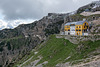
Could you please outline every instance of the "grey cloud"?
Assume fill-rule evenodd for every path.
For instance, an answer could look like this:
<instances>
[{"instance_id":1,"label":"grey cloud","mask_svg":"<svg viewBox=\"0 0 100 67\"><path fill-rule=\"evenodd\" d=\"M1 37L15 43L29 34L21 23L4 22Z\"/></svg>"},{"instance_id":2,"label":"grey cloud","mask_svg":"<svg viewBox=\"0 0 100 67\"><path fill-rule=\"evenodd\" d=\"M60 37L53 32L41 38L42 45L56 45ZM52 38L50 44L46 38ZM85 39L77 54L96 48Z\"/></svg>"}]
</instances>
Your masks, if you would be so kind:
<instances>
[{"instance_id":1,"label":"grey cloud","mask_svg":"<svg viewBox=\"0 0 100 67\"><path fill-rule=\"evenodd\" d=\"M42 7L43 9L43 4L41 4L41 2L33 0L3 0L5 1L2 0L0 3L0 7L2 10L4 17L4 19L9 20L23 19L36 19L42 16L43 15L43 11Z\"/></svg>"},{"instance_id":2,"label":"grey cloud","mask_svg":"<svg viewBox=\"0 0 100 67\"><path fill-rule=\"evenodd\" d=\"M10 20L23 19L38 19L50 12L62 12L73 11L77 9L79 7L92 1L93 0L77 0L76 4L73 0L0 0L0 9L1 9L4 16L5 21L6 20Z\"/></svg>"}]
</instances>

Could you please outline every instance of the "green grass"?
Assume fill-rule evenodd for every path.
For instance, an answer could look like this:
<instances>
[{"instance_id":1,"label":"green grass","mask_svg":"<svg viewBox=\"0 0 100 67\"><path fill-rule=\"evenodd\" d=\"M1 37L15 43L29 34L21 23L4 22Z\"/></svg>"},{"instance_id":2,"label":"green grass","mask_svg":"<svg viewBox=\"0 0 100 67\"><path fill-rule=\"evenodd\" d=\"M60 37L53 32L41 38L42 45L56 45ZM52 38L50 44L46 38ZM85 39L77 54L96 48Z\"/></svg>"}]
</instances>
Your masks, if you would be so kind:
<instances>
[{"instance_id":1,"label":"green grass","mask_svg":"<svg viewBox=\"0 0 100 67\"><path fill-rule=\"evenodd\" d=\"M13 67L17 67L17 65L19 65L23 63L34 55L34 51L31 51L31 52L27 54L20 60L16 63L15 64Z\"/></svg>"},{"instance_id":2,"label":"green grass","mask_svg":"<svg viewBox=\"0 0 100 67\"><path fill-rule=\"evenodd\" d=\"M55 35L51 35L49 41L48 40L46 44L45 42L45 46L42 46L44 47L39 50L39 55L43 56L43 59L37 64L44 62L44 61L48 61L47 67L48 66L53 66L58 63L64 60L65 59L67 59L65 58L72 54L71 52L75 53L75 49L73 48L76 48L77 45L75 45L69 42L69 41L62 38L63 39L59 39L55 38Z\"/></svg>"},{"instance_id":3,"label":"green grass","mask_svg":"<svg viewBox=\"0 0 100 67\"><path fill-rule=\"evenodd\" d=\"M64 62L70 62L68 61L72 62L76 60L87 58L89 53L93 51L100 46L100 41L94 41L96 42L88 41L82 42L79 44L74 44L70 42L69 41L62 38L58 39L54 36L56 35L51 35L49 40L46 44L45 42L45 46L39 50L39 55L43 56L43 60L42 58L41 60L38 64L45 62L43 61L48 61L48 65L47 63L46 66L53 66L57 64L57 63ZM83 48L79 50L78 45L81 45L81 43L83 47L81 47ZM70 56L72 57L67 60L64 60L68 57Z\"/></svg>"},{"instance_id":4,"label":"green grass","mask_svg":"<svg viewBox=\"0 0 100 67\"><path fill-rule=\"evenodd\" d=\"M65 62L70 62L68 61L73 62L72 64L74 64L74 62L72 61L83 59L88 58L90 54L88 53L92 53L90 52L95 51L99 46L100 48L100 40L94 42L90 41L85 41L80 43L79 46L81 43L83 47L79 50L80 49L76 48L77 50L76 49L77 53L76 54L72 54L74 55L69 59ZM95 55L95 54L94 53L94 55ZM76 62L75 61L75 63L76 63ZM78 63L78 62L77 61L77 63Z\"/></svg>"},{"instance_id":5,"label":"green grass","mask_svg":"<svg viewBox=\"0 0 100 67\"><path fill-rule=\"evenodd\" d=\"M65 39L61 38L56 38L55 35L51 35L49 38L49 39L46 43L41 46L41 48L37 49L38 53L39 54L34 55L33 59L26 63L25 65L31 64L29 63L37 59L39 57L37 56L42 56L43 57L37 64L37 65L44 62L44 61L48 61L49 62L45 65L43 66L46 67L55 67L55 65L59 63L72 62L70 63L75 64L80 62L82 61L77 61L83 59L88 58L90 53L94 51L98 48L100 47L100 40L94 42L90 41L87 41L81 42L78 44L74 44ZM64 60L68 57L70 56L70 58L66 60Z\"/></svg>"}]
</instances>

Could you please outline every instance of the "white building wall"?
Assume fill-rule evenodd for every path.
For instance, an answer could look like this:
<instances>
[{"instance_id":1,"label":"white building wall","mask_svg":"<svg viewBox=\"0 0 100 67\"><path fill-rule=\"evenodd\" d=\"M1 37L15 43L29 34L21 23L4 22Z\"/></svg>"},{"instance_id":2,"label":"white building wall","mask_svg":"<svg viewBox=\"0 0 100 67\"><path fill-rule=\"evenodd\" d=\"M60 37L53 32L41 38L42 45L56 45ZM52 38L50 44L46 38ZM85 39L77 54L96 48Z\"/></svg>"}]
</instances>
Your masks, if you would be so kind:
<instances>
[{"instance_id":1,"label":"white building wall","mask_svg":"<svg viewBox=\"0 0 100 67\"><path fill-rule=\"evenodd\" d=\"M70 34L71 35L75 35L75 31L71 31Z\"/></svg>"},{"instance_id":2,"label":"white building wall","mask_svg":"<svg viewBox=\"0 0 100 67\"><path fill-rule=\"evenodd\" d=\"M65 35L70 35L70 31L65 31Z\"/></svg>"},{"instance_id":3,"label":"white building wall","mask_svg":"<svg viewBox=\"0 0 100 67\"><path fill-rule=\"evenodd\" d=\"M75 26L70 26L70 35L75 35Z\"/></svg>"},{"instance_id":4,"label":"white building wall","mask_svg":"<svg viewBox=\"0 0 100 67\"><path fill-rule=\"evenodd\" d=\"M85 33L83 34L87 36L88 34L89 33Z\"/></svg>"}]
</instances>

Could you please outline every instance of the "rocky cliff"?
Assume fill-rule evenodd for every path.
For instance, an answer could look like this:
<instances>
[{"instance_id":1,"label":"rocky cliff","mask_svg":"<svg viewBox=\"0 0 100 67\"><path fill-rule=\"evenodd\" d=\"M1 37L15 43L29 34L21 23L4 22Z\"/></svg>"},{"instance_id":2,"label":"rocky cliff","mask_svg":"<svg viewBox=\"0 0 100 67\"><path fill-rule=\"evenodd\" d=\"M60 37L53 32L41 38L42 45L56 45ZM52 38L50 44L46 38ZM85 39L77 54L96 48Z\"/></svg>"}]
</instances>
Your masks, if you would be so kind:
<instances>
[{"instance_id":1,"label":"rocky cliff","mask_svg":"<svg viewBox=\"0 0 100 67\"><path fill-rule=\"evenodd\" d=\"M48 36L52 34L59 34L61 30L62 33L64 27L63 27L65 23L75 21L79 21L84 19L85 17L88 21L92 22L90 21L96 20L100 18L100 15L99 15L83 16L79 14L84 9L91 8L86 6L86 8L84 7L79 8L76 13L73 14L69 13L65 14L49 13L48 16L43 17L43 18L38 21L36 21L30 24L24 24L20 25L14 29L5 29L0 31L0 67L12 67L13 64L17 62L16 61L20 60L23 56L24 57L25 54L27 54L34 48L41 43L45 41ZM94 25L94 28L90 28L93 29L96 27ZM97 32L98 34L98 31Z\"/></svg>"},{"instance_id":2,"label":"rocky cliff","mask_svg":"<svg viewBox=\"0 0 100 67\"><path fill-rule=\"evenodd\" d=\"M0 67L3 67L1 66L5 67L10 66L21 58L36 46L45 40L46 40L46 37L51 34L58 34L60 31L61 26L64 22L64 20L63 19L66 14L59 14L53 13L49 13L48 16L43 17L41 20L37 21L34 22L30 24L26 24L26 25L24 24L19 26L14 29L5 29L0 31L0 59L1 57L0 62Z\"/></svg>"},{"instance_id":3,"label":"rocky cliff","mask_svg":"<svg viewBox=\"0 0 100 67\"><path fill-rule=\"evenodd\" d=\"M91 12L100 11L100 1L95 1L87 5L80 7L77 11L77 13L81 13L85 11L87 12L90 11Z\"/></svg>"}]
</instances>

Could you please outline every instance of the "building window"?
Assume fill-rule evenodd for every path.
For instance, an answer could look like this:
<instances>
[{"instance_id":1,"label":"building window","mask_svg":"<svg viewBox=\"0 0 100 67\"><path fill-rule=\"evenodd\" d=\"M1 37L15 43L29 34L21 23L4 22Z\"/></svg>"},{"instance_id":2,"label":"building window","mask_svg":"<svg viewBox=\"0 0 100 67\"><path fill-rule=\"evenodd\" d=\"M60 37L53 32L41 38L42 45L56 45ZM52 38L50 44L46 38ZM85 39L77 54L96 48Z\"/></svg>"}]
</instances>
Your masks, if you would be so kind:
<instances>
[{"instance_id":1,"label":"building window","mask_svg":"<svg viewBox=\"0 0 100 67\"><path fill-rule=\"evenodd\" d=\"M84 29L84 32L87 32L87 29Z\"/></svg>"},{"instance_id":2,"label":"building window","mask_svg":"<svg viewBox=\"0 0 100 67\"><path fill-rule=\"evenodd\" d=\"M84 31L85 33L85 30Z\"/></svg>"},{"instance_id":3,"label":"building window","mask_svg":"<svg viewBox=\"0 0 100 67\"><path fill-rule=\"evenodd\" d=\"M87 28L88 30L88 25Z\"/></svg>"},{"instance_id":4,"label":"building window","mask_svg":"<svg viewBox=\"0 0 100 67\"><path fill-rule=\"evenodd\" d=\"M85 26L84 27L85 29Z\"/></svg>"},{"instance_id":5,"label":"building window","mask_svg":"<svg viewBox=\"0 0 100 67\"><path fill-rule=\"evenodd\" d=\"M70 31L70 29L67 30Z\"/></svg>"},{"instance_id":6,"label":"building window","mask_svg":"<svg viewBox=\"0 0 100 67\"><path fill-rule=\"evenodd\" d=\"M75 27L78 28L78 26Z\"/></svg>"},{"instance_id":7,"label":"building window","mask_svg":"<svg viewBox=\"0 0 100 67\"><path fill-rule=\"evenodd\" d=\"M65 31L67 31L66 28Z\"/></svg>"},{"instance_id":8,"label":"building window","mask_svg":"<svg viewBox=\"0 0 100 67\"><path fill-rule=\"evenodd\" d=\"M78 29L75 30L78 31Z\"/></svg>"},{"instance_id":9,"label":"building window","mask_svg":"<svg viewBox=\"0 0 100 67\"><path fill-rule=\"evenodd\" d=\"M81 29L78 30L81 31Z\"/></svg>"},{"instance_id":10,"label":"building window","mask_svg":"<svg viewBox=\"0 0 100 67\"><path fill-rule=\"evenodd\" d=\"M86 27L86 22L85 25Z\"/></svg>"},{"instance_id":11,"label":"building window","mask_svg":"<svg viewBox=\"0 0 100 67\"><path fill-rule=\"evenodd\" d=\"M78 27L81 28L81 26Z\"/></svg>"}]
</instances>

